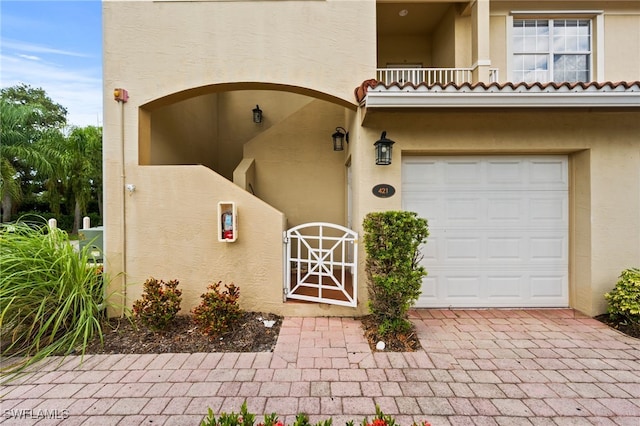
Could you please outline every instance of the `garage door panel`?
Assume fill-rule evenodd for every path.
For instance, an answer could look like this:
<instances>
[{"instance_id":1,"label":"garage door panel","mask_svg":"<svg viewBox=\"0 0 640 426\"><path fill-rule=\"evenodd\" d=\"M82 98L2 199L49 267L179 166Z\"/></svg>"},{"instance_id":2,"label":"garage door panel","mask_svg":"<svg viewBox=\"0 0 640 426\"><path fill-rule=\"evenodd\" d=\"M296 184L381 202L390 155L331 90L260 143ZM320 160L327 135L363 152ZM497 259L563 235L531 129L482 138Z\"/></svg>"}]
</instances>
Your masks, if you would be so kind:
<instances>
[{"instance_id":1,"label":"garage door panel","mask_svg":"<svg viewBox=\"0 0 640 426\"><path fill-rule=\"evenodd\" d=\"M568 202L565 192L559 193L556 192L542 196L536 194L527 198L530 224L534 226L554 226L553 222L559 222L559 224L564 224L568 222Z\"/></svg>"},{"instance_id":2,"label":"garage door panel","mask_svg":"<svg viewBox=\"0 0 640 426\"><path fill-rule=\"evenodd\" d=\"M482 250L482 243L481 238L461 237L448 237L444 240L446 241L445 250L445 261L453 261L453 262L461 260L470 261L480 261L482 258L481 248Z\"/></svg>"},{"instance_id":3,"label":"garage door panel","mask_svg":"<svg viewBox=\"0 0 640 426\"><path fill-rule=\"evenodd\" d=\"M559 274L547 273L549 274L533 274L531 277L531 297L534 299L541 299L563 297L565 292L566 284L566 277Z\"/></svg>"},{"instance_id":4,"label":"garage door panel","mask_svg":"<svg viewBox=\"0 0 640 426\"><path fill-rule=\"evenodd\" d=\"M524 249L525 244L522 239L515 235L511 237L507 236L487 237L487 244L486 248L487 258L488 261L495 261L502 262L506 261L511 262L517 262L525 256Z\"/></svg>"},{"instance_id":5,"label":"garage door panel","mask_svg":"<svg viewBox=\"0 0 640 426\"><path fill-rule=\"evenodd\" d=\"M403 209L413 211L428 220L430 235L423 251L422 264L430 274L423 281L423 291L417 305L440 307L483 307L568 306L568 173L566 156L517 156L505 157L475 156L471 157L413 157L403 160Z\"/></svg>"},{"instance_id":6,"label":"garage door panel","mask_svg":"<svg viewBox=\"0 0 640 426\"><path fill-rule=\"evenodd\" d=\"M515 197L510 198L493 196L487 199L487 221L492 224L506 226L516 226L523 223L523 217L526 210L526 206L524 201Z\"/></svg>"},{"instance_id":7,"label":"garage door panel","mask_svg":"<svg viewBox=\"0 0 640 426\"><path fill-rule=\"evenodd\" d=\"M481 277L476 275L449 275L443 280L445 287L445 294L448 299L473 299L478 298L481 292Z\"/></svg>"},{"instance_id":8,"label":"garage door panel","mask_svg":"<svg viewBox=\"0 0 640 426\"><path fill-rule=\"evenodd\" d=\"M525 296L524 291L525 286L523 274L507 274L500 276L489 274L487 277L487 296L489 299L502 298L521 298Z\"/></svg>"},{"instance_id":9,"label":"garage door panel","mask_svg":"<svg viewBox=\"0 0 640 426\"><path fill-rule=\"evenodd\" d=\"M567 258L567 248L566 239L561 236L556 237L534 237L530 238L530 259L533 261L541 261L539 260L566 262Z\"/></svg>"},{"instance_id":10,"label":"garage door panel","mask_svg":"<svg viewBox=\"0 0 640 426\"><path fill-rule=\"evenodd\" d=\"M468 196L459 196L455 198L445 198L445 211L440 213L446 220L446 225L450 226L453 224L457 224L470 226L481 223L482 219L473 213L484 209L484 200L477 196Z\"/></svg>"},{"instance_id":11,"label":"garage door panel","mask_svg":"<svg viewBox=\"0 0 640 426\"><path fill-rule=\"evenodd\" d=\"M521 161L515 160L491 160L487 161L487 169L486 180L488 184L501 186L506 185L510 186L525 181L526 177L526 169L524 164Z\"/></svg>"},{"instance_id":12,"label":"garage door panel","mask_svg":"<svg viewBox=\"0 0 640 426\"><path fill-rule=\"evenodd\" d=\"M440 184L439 172L438 171L437 162L433 160L426 160L418 158L414 160L409 158L403 165L403 176L404 184L409 191L413 187L417 187L419 190L425 184L435 185Z\"/></svg>"},{"instance_id":13,"label":"garage door panel","mask_svg":"<svg viewBox=\"0 0 640 426\"><path fill-rule=\"evenodd\" d=\"M568 257L568 240L566 236L558 235L554 230L485 230L481 229L475 230L475 236L470 236L469 230L439 230L430 228L427 244L421 247L423 255L433 266L433 261L440 265L450 267L459 266L463 261L465 265L473 263L478 267L487 264L501 264L505 266L535 264L545 262L556 266L566 264Z\"/></svg>"},{"instance_id":14,"label":"garage door panel","mask_svg":"<svg viewBox=\"0 0 640 426\"><path fill-rule=\"evenodd\" d=\"M423 283L423 290L417 304L421 306L440 307L529 307L533 305L541 307L558 307L558 299L566 298L567 281L565 276L549 272L536 274L520 273L509 271L495 273L485 271L481 273L460 271L449 275L443 271L431 271Z\"/></svg>"},{"instance_id":15,"label":"garage door panel","mask_svg":"<svg viewBox=\"0 0 640 426\"><path fill-rule=\"evenodd\" d=\"M430 228L441 228L480 227L494 227L502 229L506 227L517 228L531 228L566 227L568 223L568 202L565 191L549 191L524 193L520 191L507 192L489 191L443 191L431 192L429 197L421 196L414 192L403 192L403 197L410 197L408 202L402 205L407 210L421 212L428 219Z\"/></svg>"},{"instance_id":16,"label":"garage door panel","mask_svg":"<svg viewBox=\"0 0 640 426\"><path fill-rule=\"evenodd\" d=\"M438 277L428 274L423 280L422 288L422 292L419 299L425 300L434 301L438 300Z\"/></svg>"},{"instance_id":17,"label":"garage door panel","mask_svg":"<svg viewBox=\"0 0 640 426\"><path fill-rule=\"evenodd\" d=\"M429 244L425 244L420 247L422 258L420 262L423 266L432 265L441 258L440 251L441 244L438 243L439 237L434 235L430 233L428 240Z\"/></svg>"},{"instance_id":18,"label":"garage door panel","mask_svg":"<svg viewBox=\"0 0 640 426\"><path fill-rule=\"evenodd\" d=\"M530 175L529 179L532 184L541 185L551 185L561 187L566 187L568 183L568 174L567 170L568 164L565 158L559 158L555 159L549 158L547 159L534 159L530 161Z\"/></svg>"},{"instance_id":19,"label":"garage door panel","mask_svg":"<svg viewBox=\"0 0 640 426\"><path fill-rule=\"evenodd\" d=\"M479 187L486 188L538 190L562 188L566 188L568 184L568 164L565 156L533 157L526 160L526 156L513 157L509 156L499 157L406 157L403 161L403 188L409 190L416 189L421 190L424 184L428 182L433 190L462 188L474 188Z\"/></svg>"},{"instance_id":20,"label":"garage door panel","mask_svg":"<svg viewBox=\"0 0 640 426\"><path fill-rule=\"evenodd\" d=\"M482 164L478 161L454 160L452 161L446 161L442 163L444 168L443 173L444 180L443 183L448 187L460 185L468 186L476 184L481 179L482 171Z\"/></svg>"}]
</instances>

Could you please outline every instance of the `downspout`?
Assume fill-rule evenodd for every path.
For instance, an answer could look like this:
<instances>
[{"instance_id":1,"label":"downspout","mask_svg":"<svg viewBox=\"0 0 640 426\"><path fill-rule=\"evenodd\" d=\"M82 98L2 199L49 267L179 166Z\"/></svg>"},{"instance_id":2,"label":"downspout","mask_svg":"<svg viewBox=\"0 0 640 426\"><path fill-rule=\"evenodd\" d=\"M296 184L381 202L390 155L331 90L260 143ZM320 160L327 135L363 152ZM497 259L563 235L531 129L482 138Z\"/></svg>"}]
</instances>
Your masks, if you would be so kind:
<instances>
[{"instance_id":1,"label":"downspout","mask_svg":"<svg viewBox=\"0 0 640 426\"><path fill-rule=\"evenodd\" d=\"M128 99L128 92L124 89L118 88L114 90L114 98L120 105L121 118L120 127L121 169L121 189L122 193L121 212L121 235L122 247L121 251L122 273L122 285L121 289L122 299L122 304L120 316L124 318L127 296L127 272L126 261L127 263L126 250L127 245L126 236L126 182L125 151L125 114L124 105Z\"/></svg>"}]
</instances>

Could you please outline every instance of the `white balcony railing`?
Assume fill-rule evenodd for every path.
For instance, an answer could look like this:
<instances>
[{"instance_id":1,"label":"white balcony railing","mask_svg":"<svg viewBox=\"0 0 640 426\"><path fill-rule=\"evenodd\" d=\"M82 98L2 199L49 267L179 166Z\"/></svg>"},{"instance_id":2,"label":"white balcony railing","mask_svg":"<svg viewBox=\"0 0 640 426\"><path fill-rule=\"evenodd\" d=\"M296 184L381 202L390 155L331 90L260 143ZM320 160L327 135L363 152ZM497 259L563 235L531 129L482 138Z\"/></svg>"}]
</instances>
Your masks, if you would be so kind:
<instances>
[{"instance_id":1,"label":"white balcony railing","mask_svg":"<svg viewBox=\"0 0 640 426\"><path fill-rule=\"evenodd\" d=\"M451 83L460 84L468 82L472 82L472 68L381 68L377 70L377 80L387 85L394 83L404 84L411 83L415 85L423 83L428 85L437 84L445 85ZM498 82L498 69L492 68L490 71L490 82Z\"/></svg>"}]
</instances>

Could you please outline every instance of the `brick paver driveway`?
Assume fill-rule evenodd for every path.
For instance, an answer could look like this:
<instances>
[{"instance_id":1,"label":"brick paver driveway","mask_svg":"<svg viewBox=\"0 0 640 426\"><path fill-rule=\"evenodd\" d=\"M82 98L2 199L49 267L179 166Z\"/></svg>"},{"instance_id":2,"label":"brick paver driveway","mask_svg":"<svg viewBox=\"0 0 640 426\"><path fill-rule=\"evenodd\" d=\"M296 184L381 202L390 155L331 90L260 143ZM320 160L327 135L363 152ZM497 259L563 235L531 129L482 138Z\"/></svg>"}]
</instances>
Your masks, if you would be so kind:
<instances>
[{"instance_id":1,"label":"brick paver driveway","mask_svg":"<svg viewBox=\"0 0 640 426\"><path fill-rule=\"evenodd\" d=\"M210 353L139 355L90 355L81 363L79 358L53 359L37 367L36 371L0 387L3 425L53 424L76 425L197 425L209 407L218 412L238 411L245 399L250 410L259 415L275 412L290 425L298 411L309 413L312 423L332 416L336 426L354 418L357 425L365 415L371 417L377 404L385 413L394 415L402 426L425 419L436 425L640 425L640 341L621 334L592 319L568 309L530 310L414 310L411 314L424 350L411 353L371 352L362 335L359 320L347 318L285 318L274 353Z\"/></svg>"}]
</instances>

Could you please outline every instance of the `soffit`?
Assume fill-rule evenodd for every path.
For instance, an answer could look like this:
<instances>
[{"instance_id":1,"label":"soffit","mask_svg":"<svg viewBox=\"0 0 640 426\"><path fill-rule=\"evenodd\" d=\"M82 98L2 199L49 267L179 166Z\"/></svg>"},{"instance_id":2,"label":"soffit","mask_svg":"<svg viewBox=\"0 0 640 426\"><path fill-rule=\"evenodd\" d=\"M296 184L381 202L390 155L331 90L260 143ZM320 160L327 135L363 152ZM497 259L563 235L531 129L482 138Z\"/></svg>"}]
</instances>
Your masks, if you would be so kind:
<instances>
[{"instance_id":1,"label":"soffit","mask_svg":"<svg viewBox=\"0 0 640 426\"><path fill-rule=\"evenodd\" d=\"M410 35L426 36L431 34L435 29L448 9L452 6L452 2L438 2L425 3L407 2L377 3L377 32L378 36L396 36L401 35L405 36ZM401 17L401 11L407 11L403 15Z\"/></svg>"}]
</instances>

